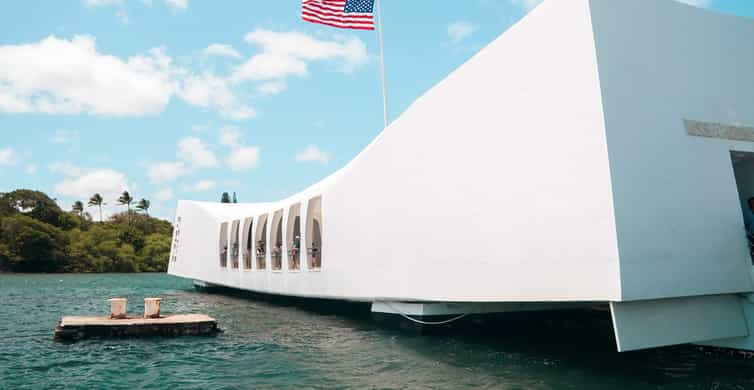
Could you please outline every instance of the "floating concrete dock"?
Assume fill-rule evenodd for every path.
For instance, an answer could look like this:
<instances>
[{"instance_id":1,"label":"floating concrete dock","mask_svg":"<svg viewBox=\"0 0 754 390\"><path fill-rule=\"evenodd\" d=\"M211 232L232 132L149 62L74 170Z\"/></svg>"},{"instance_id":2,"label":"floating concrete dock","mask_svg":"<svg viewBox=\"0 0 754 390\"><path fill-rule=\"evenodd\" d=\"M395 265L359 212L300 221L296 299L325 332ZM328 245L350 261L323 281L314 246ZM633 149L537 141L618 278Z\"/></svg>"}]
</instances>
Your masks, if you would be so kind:
<instances>
[{"instance_id":1,"label":"floating concrete dock","mask_svg":"<svg viewBox=\"0 0 754 390\"><path fill-rule=\"evenodd\" d=\"M204 335L216 334L220 331L214 318L201 314L186 314L166 316L157 318L127 317L122 319L107 317L86 317L68 316L61 319L55 330L55 340L76 340L90 338L130 337L163 336Z\"/></svg>"}]
</instances>

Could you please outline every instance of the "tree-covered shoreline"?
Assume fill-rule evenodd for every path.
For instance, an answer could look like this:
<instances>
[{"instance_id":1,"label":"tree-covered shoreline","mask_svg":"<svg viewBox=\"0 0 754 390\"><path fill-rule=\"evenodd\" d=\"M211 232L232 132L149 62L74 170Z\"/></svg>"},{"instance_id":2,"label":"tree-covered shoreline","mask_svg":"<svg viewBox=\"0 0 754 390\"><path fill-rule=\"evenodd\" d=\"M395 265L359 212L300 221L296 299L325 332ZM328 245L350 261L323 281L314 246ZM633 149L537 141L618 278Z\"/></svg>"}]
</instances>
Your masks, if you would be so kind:
<instances>
[{"instance_id":1,"label":"tree-covered shoreline","mask_svg":"<svg viewBox=\"0 0 754 390\"><path fill-rule=\"evenodd\" d=\"M62 210L55 201L42 192L24 189L0 194L0 272L49 273L159 272L166 272L172 236L172 226L169 222L148 216L149 201L143 198L135 207L142 212L131 211L132 197L126 192L116 201L127 207L127 211L113 215L105 221L95 222L80 201L75 202L71 211ZM89 201L90 206L100 207L106 201L98 194L94 194Z\"/></svg>"}]
</instances>

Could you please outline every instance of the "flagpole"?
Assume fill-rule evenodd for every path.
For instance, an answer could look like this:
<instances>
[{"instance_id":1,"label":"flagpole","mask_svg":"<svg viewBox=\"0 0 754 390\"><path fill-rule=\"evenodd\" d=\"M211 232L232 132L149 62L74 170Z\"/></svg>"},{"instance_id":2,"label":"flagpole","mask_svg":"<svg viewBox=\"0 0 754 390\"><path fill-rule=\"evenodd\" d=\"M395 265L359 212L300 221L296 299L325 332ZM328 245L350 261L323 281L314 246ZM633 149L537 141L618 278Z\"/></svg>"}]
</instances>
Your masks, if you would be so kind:
<instances>
[{"instance_id":1,"label":"flagpole","mask_svg":"<svg viewBox=\"0 0 754 390\"><path fill-rule=\"evenodd\" d=\"M383 38L382 25L381 2L380 0L376 0L377 13L378 19L378 30L380 51L381 73L382 86L383 100L383 109L384 123L385 129L388 125L388 107L387 90L385 73L384 50Z\"/></svg>"}]
</instances>

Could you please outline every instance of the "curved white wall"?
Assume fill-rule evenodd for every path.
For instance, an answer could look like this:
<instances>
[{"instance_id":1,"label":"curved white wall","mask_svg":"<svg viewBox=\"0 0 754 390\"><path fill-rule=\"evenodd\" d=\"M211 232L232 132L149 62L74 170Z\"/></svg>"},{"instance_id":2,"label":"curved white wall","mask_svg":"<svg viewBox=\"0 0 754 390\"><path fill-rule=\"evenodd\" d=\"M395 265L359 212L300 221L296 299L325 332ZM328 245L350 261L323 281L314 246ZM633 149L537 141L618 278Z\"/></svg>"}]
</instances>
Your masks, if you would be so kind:
<instances>
[{"instance_id":1,"label":"curved white wall","mask_svg":"<svg viewBox=\"0 0 754 390\"><path fill-rule=\"evenodd\" d=\"M214 283L273 293L363 300L388 299L439 301L586 301L619 299L621 295L611 185L596 58L588 0L547 1L413 104L355 160L331 178L285 201L262 205L224 205L181 201L177 210L183 225L177 261L170 264L171 273ZM267 271L218 269L215 251L219 222L285 209L284 223L292 203L301 202L302 221L306 221L308 199L322 195L324 265L320 272L309 271L302 261L302 272L288 272L286 261L282 273Z\"/></svg>"}]
</instances>

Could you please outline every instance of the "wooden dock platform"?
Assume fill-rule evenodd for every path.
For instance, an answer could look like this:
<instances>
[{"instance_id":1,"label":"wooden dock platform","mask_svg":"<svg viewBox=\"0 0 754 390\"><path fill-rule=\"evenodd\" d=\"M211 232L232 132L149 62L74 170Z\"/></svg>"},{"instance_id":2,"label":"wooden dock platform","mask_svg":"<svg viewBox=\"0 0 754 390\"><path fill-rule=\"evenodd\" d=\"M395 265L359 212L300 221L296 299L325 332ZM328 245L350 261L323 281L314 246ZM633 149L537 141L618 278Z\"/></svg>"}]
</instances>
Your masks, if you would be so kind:
<instances>
[{"instance_id":1,"label":"wooden dock platform","mask_svg":"<svg viewBox=\"0 0 754 390\"><path fill-rule=\"evenodd\" d=\"M55 340L76 340L88 338L133 337L158 336L207 335L219 332L217 322L214 318L201 314L185 314L183 315L172 315L155 318L132 317L121 319L112 319L108 317L83 317L71 316L63 317L59 322L55 330Z\"/></svg>"}]
</instances>

